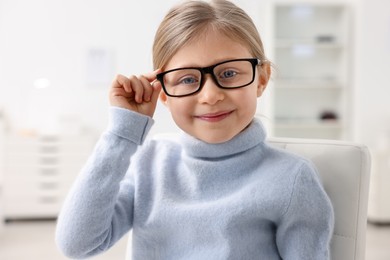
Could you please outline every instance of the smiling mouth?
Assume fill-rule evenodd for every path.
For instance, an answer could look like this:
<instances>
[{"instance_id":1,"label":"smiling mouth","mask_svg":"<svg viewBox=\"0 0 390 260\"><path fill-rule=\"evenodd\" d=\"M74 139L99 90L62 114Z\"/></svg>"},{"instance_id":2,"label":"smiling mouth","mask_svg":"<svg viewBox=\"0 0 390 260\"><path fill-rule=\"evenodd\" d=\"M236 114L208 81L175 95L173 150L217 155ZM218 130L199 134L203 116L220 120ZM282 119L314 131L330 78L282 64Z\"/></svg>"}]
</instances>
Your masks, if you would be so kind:
<instances>
[{"instance_id":1,"label":"smiling mouth","mask_svg":"<svg viewBox=\"0 0 390 260\"><path fill-rule=\"evenodd\" d=\"M221 112L213 113L204 114L197 116L195 116L195 118L209 122L218 122L226 118L231 114L234 112L232 111L225 111Z\"/></svg>"}]
</instances>

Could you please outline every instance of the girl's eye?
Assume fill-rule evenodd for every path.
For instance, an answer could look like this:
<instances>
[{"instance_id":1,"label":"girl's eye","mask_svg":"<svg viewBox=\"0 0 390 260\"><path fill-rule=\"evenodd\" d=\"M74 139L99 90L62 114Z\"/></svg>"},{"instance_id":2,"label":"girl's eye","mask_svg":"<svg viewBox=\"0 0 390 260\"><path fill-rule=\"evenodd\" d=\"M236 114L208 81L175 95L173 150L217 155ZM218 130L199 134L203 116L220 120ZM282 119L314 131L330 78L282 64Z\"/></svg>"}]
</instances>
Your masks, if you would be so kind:
<instances>
[{"instance_id":1,"label":"girl's eye","mask_svg":"<svg viewBox=\"0 0 390 260\"><path fill-rule=\"evenodd\" d=\"M227 71L223 71L220 76L220 78L224 79L228 79L233 77L237 75L237 72L233 70L225 70Z\"/></svg>"},{"instance_id":2,"label":"girl's eye","mask_svg":"<svg viewBox=\"0 0 390 260\"><path fill-rule=\"evenodd\" d=\"M182 78L179 82L181 84L187 85L191 84L195 84L199 81L194 77L184 77L186 78Z\"/></svg>"}]
</instances>

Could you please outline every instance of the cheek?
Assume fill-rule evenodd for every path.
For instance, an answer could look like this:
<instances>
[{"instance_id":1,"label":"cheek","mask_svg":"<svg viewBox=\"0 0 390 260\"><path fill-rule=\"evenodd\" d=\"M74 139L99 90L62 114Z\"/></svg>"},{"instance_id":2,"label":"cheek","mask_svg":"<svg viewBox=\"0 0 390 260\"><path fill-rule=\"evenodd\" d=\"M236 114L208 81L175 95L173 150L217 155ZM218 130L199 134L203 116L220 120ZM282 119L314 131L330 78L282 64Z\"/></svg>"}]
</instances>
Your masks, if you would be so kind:
<instances>
[{"instance_id":1,"label":"cheek","mask_svg":"<svg viewBox=\"0 0 390 260\"><path fill-rule=\"evenodd\" d=\"M241 90L232 97L236 100L236 103L239 103L244 106L251 106L255 103L257 103L257 89L255 85L252 85L238 90Z\"/></svg>"},{"instance_id":2,"label":"cheek","mask_svg":"<svg viewBox=\"0 0 390 260\"><path fill-rule=\"evenodd\" d=\"M176 120L184 119L181 117L185 117L185 115L191 114L191 109L190 111L191 106L191 102L188 100L183 100L186 98L172 98L168 100L167 105L172 115L172 117Z\"/></svg>"},{"instance_id":3,"label":"cheek","mask_svg":"<svg viewBox=\"0 0 390 260\"><path fill-rule=\"evenodd\" d=\"M255 88L251 89L247 89L247 91L244 91L236 95L234 95L234 102L236 105L238 109L238 114L239 116L244 118L253 116L256 112L257 108L257 100L258 102L257 92Z\"/></svg>"}]
</instances>

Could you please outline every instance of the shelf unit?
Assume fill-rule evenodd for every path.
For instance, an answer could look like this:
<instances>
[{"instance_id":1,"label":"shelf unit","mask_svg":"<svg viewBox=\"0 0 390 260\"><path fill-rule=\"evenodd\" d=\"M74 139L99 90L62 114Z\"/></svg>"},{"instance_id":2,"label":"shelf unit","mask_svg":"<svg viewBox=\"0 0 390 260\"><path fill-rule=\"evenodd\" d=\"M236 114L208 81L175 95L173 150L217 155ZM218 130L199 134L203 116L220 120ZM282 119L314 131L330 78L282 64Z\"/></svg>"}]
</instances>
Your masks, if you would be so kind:
<instances>
[{"instance_id":1,"label":"shelf unit","mask_svg":"<svg viewBox=\"0 0 390 260\"><path fill-rule=\"evenodd\" d=\"M307 3L280 2L273 5L274 27L273 31L274 53L273 61L276 69L275 86L273 93L274 114L273 133L276 136L306 138L347 139L350 131L348 127L349 123L351 102L350 63L350 50L348 41L350 40L350 14L349 7L345 4L307 2Z\"/></svg>"}]
</instances>

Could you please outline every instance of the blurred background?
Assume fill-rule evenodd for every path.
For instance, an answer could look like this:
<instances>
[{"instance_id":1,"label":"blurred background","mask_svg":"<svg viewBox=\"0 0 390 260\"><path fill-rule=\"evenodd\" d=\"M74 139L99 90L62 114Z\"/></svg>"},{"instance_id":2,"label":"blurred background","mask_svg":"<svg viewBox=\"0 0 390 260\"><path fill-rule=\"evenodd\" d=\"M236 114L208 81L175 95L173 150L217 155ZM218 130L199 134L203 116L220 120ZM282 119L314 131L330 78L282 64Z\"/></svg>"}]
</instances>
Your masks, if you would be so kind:
<instances>
[{"instance_id":1,"label":"blurred background","mask_svg":"<svg viewBox=\"0 0 390 260\"><path fill-rule=\"evenodd\" d=\"M108 89L115 74L141 74L152 70L151 49L155 31L166 12L177 0L154 1L114 0L83 0L0 0L0 259L64 259L56 250L53 240L55 221L65 195L107 123ZM266 54L275 65L272 80L264 96L259 99L258 114L266 124L269 136L334 139L363 143L369 147L373 162L369 208L368 259L390 259L390 251L385 251L390 239L390 204L388 200L390 192L390 80L388 76L390 65L390 0L263 0L233 0L253 18L264 42ZM177 131L168 111L159 103L155 116L155 123L151 134ZM111 252L99 259L123 259L126 242L124 238Z\"/></svg>"}]
</instances>

